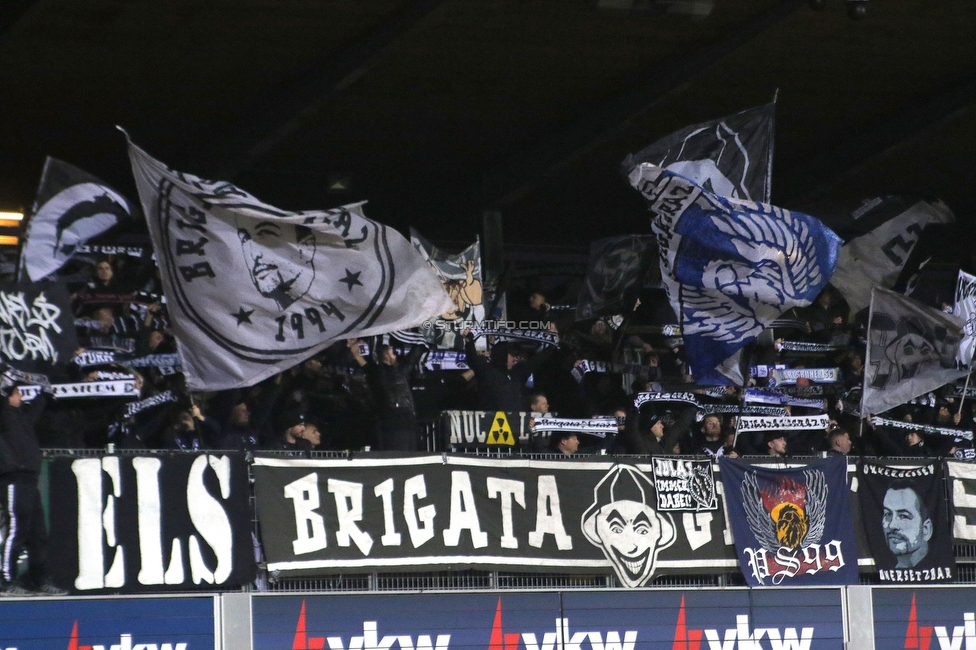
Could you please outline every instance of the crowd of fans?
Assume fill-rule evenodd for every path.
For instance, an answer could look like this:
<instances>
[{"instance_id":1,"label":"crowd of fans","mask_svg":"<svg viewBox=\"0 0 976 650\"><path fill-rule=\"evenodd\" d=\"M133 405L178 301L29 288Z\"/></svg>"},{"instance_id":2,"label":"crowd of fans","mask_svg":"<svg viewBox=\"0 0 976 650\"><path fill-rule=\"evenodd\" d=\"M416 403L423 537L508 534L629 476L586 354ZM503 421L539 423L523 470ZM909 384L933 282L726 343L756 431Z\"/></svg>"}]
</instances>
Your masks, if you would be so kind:
<instances>
[{"instance_id":1,"label":"crowd of fans","mask_svg":"<svg viewBox=\"0 0 976 650\"><path fill-rule=\"evenodd\" d=\"M626 317L604 317L577 322L573 310L551 305L543 290L532 292L522 305L509 303L509 316L550 324L559 335L558 347L510 341L490 341L486 351L477 349L468 331L455 344L467 354L467 370L424 364L425 346L402 344L388 337L341 341L292 368L246 389L189 394L182 374L167 365L136 367L115 363L93 366L69 365L60 382L135 379L139 397L63 399L48 404L36 427L42 446L57 448L179 449L184 450L362 450L416 451L430 448L430 426L447 410L522 411L564 418L618 417L618 433L601 438L576 431L534 436L524 452L724 455L802 455L826 453L909 456L953 455L972 444L963 438L897 428L874 427L855 410L863 380L866 314L851 314L841 296L829 285L810 307L789 312L747 350L752 366L783 364L791 368L840 368L839 381L815 385L801 378L796 388L824 401L831 425L824 431L737 432L734 413L706 415L695 404L649 402L635 409L634 397L641 392L693 392L700 404L743 404L743 389L697 386L683 355L682 340L653 329L664 324L653 310L637 309ZM110 350L133 358L177 352L156 267L135 257L78 261L66 278L73 298L80 351ZM931 394L885 414L886 418L973 431L972 408L960 398ZM126 403L168 393L176 398L127 416ZM827 351L793 352L776 345L779 339L826 344ZM824 408L788 406L791 415L823 414ZM580 372L582 361L608 363L600 371ZM749 379L750 385L763 386L762 376Z\"/></svg>"}]
</instances>

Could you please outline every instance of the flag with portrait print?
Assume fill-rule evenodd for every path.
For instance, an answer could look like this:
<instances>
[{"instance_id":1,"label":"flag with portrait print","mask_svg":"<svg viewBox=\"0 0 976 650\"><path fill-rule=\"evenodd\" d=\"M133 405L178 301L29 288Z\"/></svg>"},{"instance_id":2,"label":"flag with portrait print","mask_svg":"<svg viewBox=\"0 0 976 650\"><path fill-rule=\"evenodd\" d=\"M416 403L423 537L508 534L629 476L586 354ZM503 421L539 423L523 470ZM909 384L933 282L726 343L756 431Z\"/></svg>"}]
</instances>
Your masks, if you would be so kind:
<instances>
[{"instance_id":1,"label":"flag with portrait print","mask_svg":"<svg viewBox=\"0 0 976 650\"><path fill-rule=\"evenodd\" d=\"M412 327L452 308L453 304L432 269L401 234L364 216L362 202L328 210L291 212L268 205L228 182L206 180L173 170L129 142L129 156L154 246L188 385L195 390L221 390L252 385L292 366L343 339L382 334Z\"/></svg>"}]
</instances>

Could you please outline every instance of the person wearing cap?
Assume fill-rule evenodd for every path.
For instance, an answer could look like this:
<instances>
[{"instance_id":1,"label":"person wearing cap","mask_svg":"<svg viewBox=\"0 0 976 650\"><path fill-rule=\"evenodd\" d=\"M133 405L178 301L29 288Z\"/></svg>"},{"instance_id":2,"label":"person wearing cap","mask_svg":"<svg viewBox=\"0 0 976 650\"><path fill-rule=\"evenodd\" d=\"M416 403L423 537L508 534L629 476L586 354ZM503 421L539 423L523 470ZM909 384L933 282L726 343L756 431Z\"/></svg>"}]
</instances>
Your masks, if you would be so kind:
<instances>
[{"instance_id":1,"label":"person wearing cap","mask_svg":"<svg viewBox=\"0 0 976 650\"><path fill-rule=\"evenodd\" d=\"M8 533L0 546L0 596L16 597L36 594L54 596L67 594L67 590L52 585L47 569L47 548L48 536L43 505L38 487L42 456L35 431L35 427L49 400L47 393L41 393L28 405L24 404L19 381L2 387L3 407L0 417L0 501L6 515ZM18 577L18 560L25 549L28 554L28 568L24 578Z\"/></svg>"},{"instance_id":2,"label":"person wearing cap","mask_svg":"<svg viewBox=\"0 0 976 650\"><path fill-rule=\"evenodd\" d=\"M786 434L782 431L771 431L764 434L764 442L767 448L767 455L775 457L785 457L787 454L787 447Z\"/></svg>"},{"instance_id":3,"label":"person wearing cap","mask_svg":"<svg viewBox=\"0 0 976 650\"><path fill-rule=\"evenodd\" d=\"M272 450L297 451L310 451L313 447L305 438L305 418L304 413L297 409L290 408L279 414L275 421L276 429L279 434L266 448Z\"/></svg>"}]
</instances>

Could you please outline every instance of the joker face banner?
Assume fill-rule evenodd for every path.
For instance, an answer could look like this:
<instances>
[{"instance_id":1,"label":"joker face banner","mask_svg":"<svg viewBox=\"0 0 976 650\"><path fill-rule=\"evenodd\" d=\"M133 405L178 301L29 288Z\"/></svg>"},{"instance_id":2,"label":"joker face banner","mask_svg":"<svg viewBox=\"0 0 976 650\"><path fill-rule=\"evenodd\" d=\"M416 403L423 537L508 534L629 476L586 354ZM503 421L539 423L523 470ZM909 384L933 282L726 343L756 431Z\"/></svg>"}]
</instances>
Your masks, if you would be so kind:
<instances>
[{"instance_id":1,"label":"joker face banner","mask_svg":"<svg viewBox=\"0 0 976 650\"><path fill-rule=\"evenodd\" d=\"M646 586L659 573L726 572L737 566L721 507L709 511L715 502L714 475L688 466L658 467L590 461L492 459L439 455L429 457L314 460L255 457L253 468L259 519L269 570L300 575L328 574L355 571L428 570L460 565L511 570L612 574L626 587ZM693 492L701 502L676 498Z\"/></svg>"}]
</instances>

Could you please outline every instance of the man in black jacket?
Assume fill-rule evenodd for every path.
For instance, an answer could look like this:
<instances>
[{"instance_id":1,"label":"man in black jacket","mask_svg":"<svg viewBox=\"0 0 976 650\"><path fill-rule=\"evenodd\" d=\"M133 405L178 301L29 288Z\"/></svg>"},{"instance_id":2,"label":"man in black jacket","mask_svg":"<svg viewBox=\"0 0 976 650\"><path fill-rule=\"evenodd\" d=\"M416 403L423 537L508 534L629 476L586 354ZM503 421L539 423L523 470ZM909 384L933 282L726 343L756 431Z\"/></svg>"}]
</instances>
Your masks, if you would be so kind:
<instances>
[{"instance_id":1,"label":"man in black jacket","mask_svg":"<svg viewBox=\"0 0 976 650\"><path fill-rule=\"evenodd\" d=\"M479 400L479 408L488 411L519 412L523 409L526 399L526 383L529 377L551 358L556 348L548 347L534 354L530 360L522 362L515 349L508 343L497 343L492 347L490 363L476 351L473 336L466 332L466 362L473 371L478 382Z\"/></svg>"},{"instance_id":2,"label":"man in black jacket","mask_svg":"<svg viewBox=\"0 0 976 650\"><path fill-rule=\"evenodd\" d=\"M393 348L387 345L376 346L375 354L378 361L364 358L359 352L359 339L348 339L347 345L356 363L365 369L367 383L374 396L379 412L379 446L382 451L418 451L418 429L410 379L425 348L415 345L402 363Z\"/></svg>"},{"instance_id":3,"label":"man in black jacket","mask_svg":"<svg viewBox=\"0 0 976 650\"><path fill-rule=\"evenodd\" d=\"M47 404L49 395L40 393L29 407L25 408L19 386L15 384L2 390L5 403L0 416L0 500L8 520L7 534L0 548L0 595L17 597L36 594L53 596L66 595L66 591L51 584L46 566L47 536L44 512L38 485L42 457L35 431L35 426ZM17 560L25 549L28 554L28 568L22 584L18 574Z\"/></svg>"}]
</instances>

